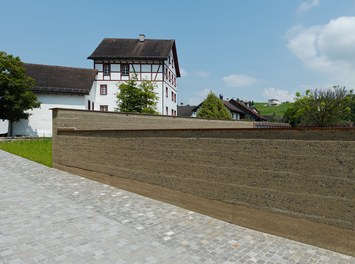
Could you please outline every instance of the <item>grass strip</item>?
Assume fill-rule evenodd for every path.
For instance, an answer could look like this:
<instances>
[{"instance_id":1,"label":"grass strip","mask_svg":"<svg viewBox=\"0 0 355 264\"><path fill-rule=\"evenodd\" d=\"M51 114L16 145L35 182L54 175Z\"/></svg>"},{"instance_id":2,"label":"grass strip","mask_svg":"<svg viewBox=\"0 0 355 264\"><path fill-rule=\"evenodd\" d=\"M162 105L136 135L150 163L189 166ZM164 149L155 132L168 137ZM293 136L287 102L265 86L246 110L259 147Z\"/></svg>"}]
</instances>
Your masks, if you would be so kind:
<instances>
[{"instance_id":1,"label":"grass strip","mask_svg":"<svg viewBox=\"0 0 355 264\"><path fill-rule=\"evenodd\" d=\"M277 106L268 106L266 102L257 102L256 101L255 106L259 112L260 110L261 115L272 115L275 113L276 116L283 116L289 107L292 106L292 103L283 103Z\"/></svg>"},{"instance_id":2,"label":"grass strip","mask_svg":"<svg viewBox=\"0 0 355 264\"><path fill-rule=\"evenodd\" d=\"M41 139L18 139L10 141L4 141L0 142L0 149L14 154L22 157L42 164L51 168L52 164L52 140L49 138L43 138Z\"/></svg>"}]
</instances>

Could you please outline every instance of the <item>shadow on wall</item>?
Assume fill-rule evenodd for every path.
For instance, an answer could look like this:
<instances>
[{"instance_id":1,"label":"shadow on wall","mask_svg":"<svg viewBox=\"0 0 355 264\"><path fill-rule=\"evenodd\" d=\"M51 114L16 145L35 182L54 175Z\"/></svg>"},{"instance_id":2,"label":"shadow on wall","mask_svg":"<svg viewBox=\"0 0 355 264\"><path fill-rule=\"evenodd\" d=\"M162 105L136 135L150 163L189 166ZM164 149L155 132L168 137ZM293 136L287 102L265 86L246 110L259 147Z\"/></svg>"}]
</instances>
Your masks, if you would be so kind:
<instances>
[{"instance_id":1,"label":"shadow on wall","mask_svg":"<svg viewBox=\"0 0 355 264\"><path fill-rule=\"evenodd\" d=\"M0 137L2 137L7 136L8 130L8 121L6 120L0 120Z\"/></svg>"},{"instance_id":2,"label":"shadow on wall","mask_svg":"<svg viewBox=\"0 0 355 264\"><path fill-rule=\"evenodd\" d=\"M37 137L39 136L37 130L38 129L33 129L29 123L29 120L27 119L22 119L18 122L14 122L13 125L13 136L17 137L26 136Z\"/></svg>"}]
</instances>

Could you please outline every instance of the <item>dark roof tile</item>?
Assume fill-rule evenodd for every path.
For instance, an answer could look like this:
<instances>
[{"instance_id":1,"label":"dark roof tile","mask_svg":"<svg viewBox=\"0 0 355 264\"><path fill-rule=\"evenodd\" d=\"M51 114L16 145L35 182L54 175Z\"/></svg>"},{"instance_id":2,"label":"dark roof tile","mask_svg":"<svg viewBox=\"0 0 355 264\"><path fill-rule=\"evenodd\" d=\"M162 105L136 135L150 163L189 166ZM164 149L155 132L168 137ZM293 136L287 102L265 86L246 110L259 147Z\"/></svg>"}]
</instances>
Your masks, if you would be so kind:
<instances>
[{"instance_id":1,"label":"dark roof tile","mask_svg":"<svg viewBox=\"0 0 355 264\"><path fill-rule=\"evenodd\" d=\"M245 110L244 112L241 108L234 105L227 101L223 101L225 107L226 107L231 111L243 114L245 114Z\"/></svg>"},{"instance_id":2,"label":"dark roof tile","mask_svg":"<svg viewBox=\"0 0 355 264\"><path fill-rule=\"evenodd\" d=\"M139 60L143 59L146 60L166 60L169 55L172 49L174 57L174 62L176 70L177 77L180 77L180 71L177 56L176 48L175 44L175 40L146 39L143 41L139 41L139 39L108 38L107 38L105 38L88 58L88 59L99 60L119 59L132 60L136 59Z\"/></svg>"},{"instance_id":3,"label":"dark roof tile","mask_svg":"<svg viewBox=\"0 0 355 264\"><path fill-rule=\"evenodd\" d=\"M37 93L54 94L52 93L68 94L72 94L87 95L90 93L96 74L96 70L80 68L76 68L59 66L52 66L48 65L34 64L24 63L24 67L26 70L28 75L33 78L36 82L35 87L31 90Z\"/></svg>"},{"instance_id":4,"label":"dark roof tile","mask_svg":"<svg viewBox=\"0 0 355 264\"><path fill-rule=\"evenodd\" d=\"M228 102L231 104L241 109L247 114L251 116L255 121L267 121L267 119L251 109L252 108L247 107L244 103L236 101L237 100L232 99Z\"/></svg>"},{"instance_id":5,"label":"dark roof tile","mask_svg":"<svg viewBox=\"0 0 355 264\"><path fill-rule=\"evenodd\" d=\"M187 105L185 106L177 106L177 116L183 116L187 117L192 116L192 114L195 110L196 112L197 106L193 106Z\"/></svg>"}]
</instances>

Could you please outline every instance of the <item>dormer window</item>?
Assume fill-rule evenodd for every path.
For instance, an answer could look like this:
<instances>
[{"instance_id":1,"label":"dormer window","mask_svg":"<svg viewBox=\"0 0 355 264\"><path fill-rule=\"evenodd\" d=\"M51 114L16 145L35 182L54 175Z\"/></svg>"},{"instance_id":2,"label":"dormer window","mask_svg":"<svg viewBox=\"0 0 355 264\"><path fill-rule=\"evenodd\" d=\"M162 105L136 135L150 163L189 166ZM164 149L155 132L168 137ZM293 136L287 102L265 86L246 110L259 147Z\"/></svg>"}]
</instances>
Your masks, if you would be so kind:
<instances>
[{"instance_id":1,"label":"dormer window","mask_svg":"<svg viewBox=\"0 0 355 264\"><path fill-rule=\"evenodd\" d=\"M105 76L109 76L110 74L110 64L103 64L103 75Z\"/></svg>"},{"instance_id":2,"label":"dormer window","mask_svg":"<svg viewBox=\"0 0 355 264\"><path fill-rule=\"evenodd\" d=\"M121 64L121 75L124 76L128 76L129 74L129 64Z\"/></svg>"}]
</instances>

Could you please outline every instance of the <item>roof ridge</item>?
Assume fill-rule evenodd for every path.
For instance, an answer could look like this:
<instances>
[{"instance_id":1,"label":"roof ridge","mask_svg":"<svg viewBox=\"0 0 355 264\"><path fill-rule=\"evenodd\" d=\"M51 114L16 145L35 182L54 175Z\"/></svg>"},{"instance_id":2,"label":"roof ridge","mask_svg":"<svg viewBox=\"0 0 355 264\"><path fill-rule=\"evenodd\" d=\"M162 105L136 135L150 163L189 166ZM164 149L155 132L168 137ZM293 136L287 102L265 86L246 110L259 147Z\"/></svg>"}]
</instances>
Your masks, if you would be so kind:
<instances>
[{"instance_id":1,"label":"roof ridge","mask_svg":"<svg viewBox=\"0 0 355 264\"><path fill-rule=\"evenodd\" d=\"M87 68L75 67L71 66L67 66L53 65L44 64L32 63L23 62L23 64L32 65L43 66L57 68L74 69L85 70L89 70L91 71L95 69Z\"/></svg>"},{"instance_id":2,"label":"roof ridge","mask_svg":"<svg viewBox=\"0 0 355 264\"><path fill-rule=\"evenodd\" d=\"M104 39L109 40L134 40L139 41L139 39L137 38L105 38L102 40L106 40ZM149 40L164 41L175 41L175 39L160 39L144 38L146 39L142 42Z\"/></svg>"}]
</instances>

